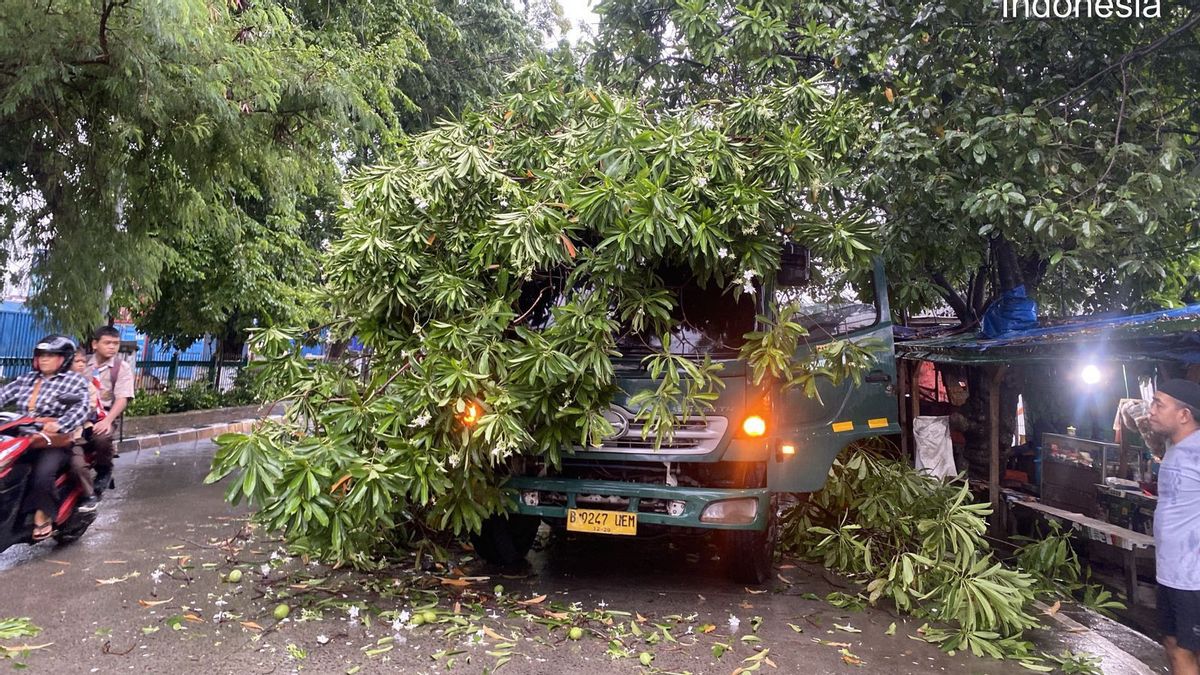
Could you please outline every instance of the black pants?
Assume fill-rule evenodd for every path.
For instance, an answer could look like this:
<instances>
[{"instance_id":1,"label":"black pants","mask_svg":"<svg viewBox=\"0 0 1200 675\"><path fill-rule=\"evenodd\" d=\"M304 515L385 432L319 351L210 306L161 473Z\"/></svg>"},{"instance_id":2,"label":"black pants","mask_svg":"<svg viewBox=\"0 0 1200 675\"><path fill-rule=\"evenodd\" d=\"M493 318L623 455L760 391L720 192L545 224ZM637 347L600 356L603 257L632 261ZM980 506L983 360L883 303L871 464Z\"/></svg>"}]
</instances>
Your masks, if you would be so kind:
<instances>
[{"instance_id":1,"label":"black pants","mask_svg":"<svg viewBox=\"0 0 1200 675\"><path fill-rule=\"evenodd\" d=\"M57 516L58 504L55 486L57 475L69 457L69 449L49 447L37 450L38 454L28 490L25 495L24 508L28 511L40 510L52 520Z\"/></svg>"}]
</instances>

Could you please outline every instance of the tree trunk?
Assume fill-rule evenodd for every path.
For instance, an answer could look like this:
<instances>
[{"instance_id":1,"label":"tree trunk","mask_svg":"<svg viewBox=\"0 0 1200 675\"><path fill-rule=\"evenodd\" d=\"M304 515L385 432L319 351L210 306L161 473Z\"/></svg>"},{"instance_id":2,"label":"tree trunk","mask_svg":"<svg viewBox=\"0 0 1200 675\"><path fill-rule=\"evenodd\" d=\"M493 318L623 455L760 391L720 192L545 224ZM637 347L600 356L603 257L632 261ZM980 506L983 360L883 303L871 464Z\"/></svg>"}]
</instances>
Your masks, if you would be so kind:
<instances>
[{"instance_id":1,"label":"tree trunk","mask_svg":"<svg viewBox=\"0 0 1200 675\"><path fill-rule=\"evenodd\" d=\"M986 479L989 471L990 457L990 416L988 396L989 372L986 368L973 367L968 369L969 398L960 411L964 418L965 425L963 431L965 437L964 456L968 464L968 476ZM1000 424L1000 444L1002 467L1006 461L1010 452L1016 429L1016 411L1018 398L1021 392L1023 378L1019 372L1010 371L1001 383Z\"/></svg>"}]
</instances>

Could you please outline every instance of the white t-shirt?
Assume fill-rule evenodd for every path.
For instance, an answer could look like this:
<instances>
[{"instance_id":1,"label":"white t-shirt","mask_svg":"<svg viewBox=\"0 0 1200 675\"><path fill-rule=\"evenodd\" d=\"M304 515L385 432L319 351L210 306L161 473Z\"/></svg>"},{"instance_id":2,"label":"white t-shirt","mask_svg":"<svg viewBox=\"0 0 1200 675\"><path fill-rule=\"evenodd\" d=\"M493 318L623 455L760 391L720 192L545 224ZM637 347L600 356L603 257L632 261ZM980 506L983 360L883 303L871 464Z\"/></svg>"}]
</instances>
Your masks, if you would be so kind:
<instances>
[{"instance_id":1,"label":"white t-shirt","mask_svg":"<svg viewBox=\"0 0 1200 675\"><path fill-rule=\"evenodd\" d=\"M1154 530L1158 583L1177 590L1200 591L1200 431L1193 433L1167 450L1158 472L1158 498L1154 518Z\"/></svg>"}]
</instances>

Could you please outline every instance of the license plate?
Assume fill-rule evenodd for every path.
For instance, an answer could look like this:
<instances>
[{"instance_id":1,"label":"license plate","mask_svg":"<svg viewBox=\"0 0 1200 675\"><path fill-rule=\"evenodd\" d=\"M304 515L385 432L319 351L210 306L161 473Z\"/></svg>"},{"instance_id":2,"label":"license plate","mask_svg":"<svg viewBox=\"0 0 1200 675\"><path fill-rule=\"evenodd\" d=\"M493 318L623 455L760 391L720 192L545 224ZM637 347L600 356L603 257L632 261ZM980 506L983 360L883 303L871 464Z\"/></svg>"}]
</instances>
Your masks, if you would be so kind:
<instances>
[{"instance_id":1,"label":"license plate","mask_svg":"<svg viewBox=\"0 0 1200 675\"><path fill-rule=\"evenodd\" d=\"M567 518L567 530L572 531L597 533L617 535L637 535L637 514L623 511L610 511L586 509L568 509Z\"/></svg>"}]
</instances>

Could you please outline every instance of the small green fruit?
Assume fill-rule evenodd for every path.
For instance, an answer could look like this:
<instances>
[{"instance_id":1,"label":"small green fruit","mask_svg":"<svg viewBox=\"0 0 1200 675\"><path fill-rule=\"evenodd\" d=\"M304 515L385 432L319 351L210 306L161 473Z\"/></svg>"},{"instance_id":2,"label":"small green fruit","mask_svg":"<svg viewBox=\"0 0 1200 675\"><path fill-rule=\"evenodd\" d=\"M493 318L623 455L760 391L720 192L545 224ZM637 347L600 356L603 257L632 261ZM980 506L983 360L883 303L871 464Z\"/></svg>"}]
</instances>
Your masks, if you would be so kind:
<instances>
[{"instance_id":1,"label":"small green fruit","mask_svg":"<svg viewBox=\"0 0 1200 675\"><path fill-rule=\"evenodd\" d=\"M425 623L432 623L436 622L438 618L436 613L433 611L426 611L422 613L422 617Z\"/></svg>"},{"instance_id":2,"label":"small green fruit","mask_svg":"<svg viewBox=\"0 0 1200 675\"><path fill-rule=\"evenodd\" d=\"M285 603L280 603L274 610L273 615L276 620L282 620L288 617L290 613L290 606Z\"/></svg>"},{"instance_id":3,"label":"small green fruit","mask_svg":"<svg viewBox=\"0 0 1200 675\"><path fill-rule=\"evenodd\" d=\"M420 613L412 617L411 624L415 627L420 626L425 623L423 616Z\"/></svg>"},{"instance_id":4,"label":"small green fruit","mask_svg":"<svg viewBox=\"0 0 1200 675\"><path fill-rule=\"evenodd\" d=\"M654 658L652 654L648 652L640 652L639 659L640 663L644 666L650 666Z\"/></svg>"},{"instance_id":5,"label":"small green fruit","mask_svg":"<svg viewBox=\"0 0 1200 675\"><path fill-rule=\"evenodd\" d=\"M583 636L583 629L579 627L571 627L568 633L568 638L571 640L580 640Z\"/></svg>"},{"instance_id":6,"label":"small green fruit","mask_svg":"<svg viewBox=\"0 0 1200 675\"><path fill-rule=\"evenodd\" d=\"M243 574L241 570L235 569L228 573L227 580L230 583L239 583L242 579Z\"/></svg>"}]
</instances>

